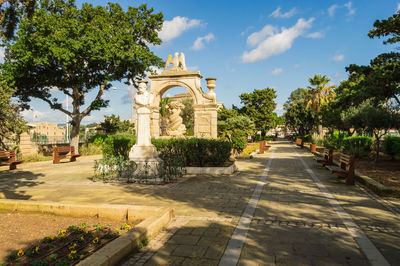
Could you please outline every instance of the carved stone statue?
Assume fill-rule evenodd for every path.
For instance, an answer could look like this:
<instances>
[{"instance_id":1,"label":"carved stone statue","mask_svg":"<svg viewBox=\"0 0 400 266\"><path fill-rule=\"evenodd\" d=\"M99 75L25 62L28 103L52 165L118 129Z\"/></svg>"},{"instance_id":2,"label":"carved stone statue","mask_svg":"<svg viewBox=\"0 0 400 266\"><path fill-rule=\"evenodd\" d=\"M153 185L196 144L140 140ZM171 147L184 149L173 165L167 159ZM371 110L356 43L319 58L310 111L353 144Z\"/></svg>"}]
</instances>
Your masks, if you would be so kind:
<instances>
[{"instance_id":1,"label":"carved stone statue","mask_svg":"<svg viewBox=\"0 0 400 266\"><path fill-rule=\"evenodd\" d=\"M169 104L168 103L167 109L168 109L170 113L168 126L167 127L166 132L168 136L183 136L186 132L186 128L184 124L183 125L183 120L181 116L180 115L181 110L185 107L184 106L181 102L173 102Z\"/></svg>"},{"instance_id":2,"label":"carved stone statue","mask_svg":"<svg viewBox=\"0 0 400 266\"><path fill-rule=\"evenodd\" d=\"M184 53L180 53L180 54L176 52L173 58L172 55L168 55L165 66L164 71L168 71L167 70L171 63L172 64L174 65L168 70L171 71L187 71L186 65L185 62L185 58Z\"/></svg>"}]
</instances>

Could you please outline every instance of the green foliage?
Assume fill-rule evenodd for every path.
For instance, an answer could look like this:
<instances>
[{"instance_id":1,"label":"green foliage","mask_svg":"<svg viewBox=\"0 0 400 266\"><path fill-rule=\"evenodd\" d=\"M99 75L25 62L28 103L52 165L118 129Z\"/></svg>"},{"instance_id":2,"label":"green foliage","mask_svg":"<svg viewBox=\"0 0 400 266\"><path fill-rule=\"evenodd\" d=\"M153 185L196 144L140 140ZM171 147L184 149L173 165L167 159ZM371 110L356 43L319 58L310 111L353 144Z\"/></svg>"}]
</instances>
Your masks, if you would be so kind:
<instances>
[{"instance_id":1,"label":"green foliage","mask_svg":"<svg viewBox=\"0 0 400 266\"><path fill-rule=\"evenodd\" d=\"M229 159L232 146L230 142L226 141L209 139L192 138L188 139L178 139L173 138L169 139L153 139L152 142L160 153L160 158L165 161L163 162L171 160L170 157L180 159L182 167L187 166L199 167L208 166L224 166L224 163Z\"/></svg>"},{"instance_id":2,"label":"green foliage","mask_svg":"<svg viewBox=\"0 0 400 266\"><path fill-rule=\"evenodd\" d=\"M244 93L239 96L243 105L244 105L240 111L240 113L247 116L253 120L255 124L257 130L262 131L262 135L265 135L268 130L274 126L274 117L273 112L276 106L276 102L274 100L276 97L276 91L271 88L267 88L259 90L255 89L252 93Z\"/></svg>"},{"instance_id":3,"label":"green foliage","mask_svg":"<svg viewBox=\"0 0 400 266\"><path fill-rule=\"evenodd\" d=\"M335 97L335 92L334 94L333 89L337 87L335 85L327 86L330 80L330 78L325 75L317 74L313 75L315 76L309 78L308 80L312 86L316 86L314 88L310 87L309 88L307 93L309 94L308 97L309 99L307 103L307 109L311 109L315 111L315 112L319 112L321 107L322 106L326 104L330 101Z\"/></svg>"},{"instance_id":4,"label":"green foliage","mask_svg":"<svg viewBox=\"0 0 400 266\"><path fill-rule=\"evenodd\" d=\"M94 143L86 143L82 146L81 147L79 153L83 155L93 155L102 154L102 151L100 147L95 145Z\"/></svg>"},{"instance_id":5,"label":"green foliage","mask_svg":"<svg viewBox=\"0 0 400 266\"><path fill-rule=\"evenodd\" d=\"M45 161L49 161L53 159L53 157L51 156L45 156L42 154L35 153L37 154L24 155L22 158L23 161L24 159L24 162L32 162Z\"/></svg>"},{"instance_id":6,"label":"green foliage","mask_svg":"<svg viewBox=\"0 0 400 266\"><path fill-rule=\"evenodd\" d=\"M189 98L191 99L185 99L181 102L184 106L184 107L181 112L181 116L183 120L183 124L186 126L186 130L187 130L185 134L187 136L193 136L194 134L194 116L193 99Z\"/></svg>"},{"instance_id":7,"label":"green foliage","mask_svg":"<svg viewBox=\"0 0 400 266\"><path fill-rule=\"evenodd\" d=\"M296 100L285 105L286 112L284 113L285 123L286 126L298 134L303 135L309 134L312 130L318 120L316 112L310 109L307 109L304 100Z\"/></svg>"},{"instance_id":8,"label":"green foliage","mask_svg":"<svg viewBox=\"0 0 400 266\"><path fill-rule=\"evenodd\" d=\"M399 157L400 155L400 137L390 136L386 136L384 139L383 145L383 149L385 153L391 156L393 160L396 156Z\"/></svg>"},{"instance_id":9,"label":"green foliage","mask_svg":"<svg viewBox=\"0 0 400 266\"><path fill-rule=\"evenodd\" d=\"M5 0L0 2L0 28L1 26L0 36L3 42L7 40L11 40L14 36L15 29L18 24L20 20L21 16L26 15L31 18L34 12L36 0Z\"/></svg>"},{"instance_id":10,"label":"green foliage","mask_svg":"<svg viewBox=\"0 0 400 266\"><path fill-rule=\"evenodd\" d=\"M400 41L400 34L399 30L400 26L400 13L398 12L386 20L376 20L373 25L375 28L369 31L368 35L370 38L379 37L377 38L383 37L392 36L383 42L385 44L390 44L395 43Z\"/></svg>"},{"instance_id":11,"label":"green foliage","mask_svg":"<svg viewBox=\"0 0 400 266\"><path fill-rule=\"evenodd\" d=\"M79 137L79 128L81 120L92 112L108 105L108 101L103 99L104 91L112 87L110 82L143 78L145 72L150 70L152 66L162 67L163 61L149 49L149 45L158 45L162 42L158 35L163 23L163 15L159 13L153 13L153 9L148 9L146 5L142 5L137 8L128 7L126 12L118 3L109 3L105 6L94 6L83 2L81 9L76 5L74 0L39 0L32 17L22 14L17 33L13 41L6 43L6 51L5 62L1 67L9 86L18 88L15 94L23 102L27 104L32 97L40 99L49 104L52 109L57 109L71 117L73 127L71 133L73 147L78 145ZM66 110L58 99L52 96L54 87L60 92L72 98L73 111ZM92 102L87 102L87 94L95 91L95 96Z\"/></svg>"},{"instance_id":12,"label":"green foliage","mask_svg":"<svg viewBox=\"0 0 400 266\"><path fill-rule=\"evenodd\" d=\"M348 134L346 133L335 131L330 133L329 133L327 137L326 138L326 145L329 147L334 148L338 150L340 150L343 144L343 139L348 137Z\"/></svg>"},{"instance_id":13,"label":"green foliage","mask_svg":"<svg viewBox=\"0 0 400 266\"><path fill-rule=\"evenodd\" d=\"M238 110L234 108L230 109L229 109L224 106L221 107L223 108L218 109L218 116L217 120L220 121L224 121L230 118L236 117L240 115L239 114Z\"/></svg>"},{"instance_id":14,"label":"green foliage","mask_svg":"<svg viewBox=\"0 0 400 266\"><path fill-rule=\"evenodd\" d=\"M373 146L373 140L371 137L359 136L354 136L352 137L347 137L343 138L343 140L342 151L347 154L354 155L357 157L362 157L366 156L370 153L371 149L372 144Z\"/></svg>"},{"instance_id":15,"label":"green foliage","mask_svg":"<svg viewBox=\"0 0 400 266\"><path fill-rule=\"evenodd\" d=\"M111 181L120 177L127 177L129 182L130 174L134 171L136 164L128 159L124 155L119 155L113 156L105 156L99 160L95 160L94 173L94 180L101 180L105 182Z\"/></svg>"},{"instance_id":16,"label":"green foliage","mask_svg":"<svg viewBox=\"0 0 400 266\"><path fill-rule=\"evenodd\" d=\"M0 149L8 149L6 142L12 142L19 143L19 134L26 130L25 122L20 113L20 107L17 105L12 103L11 98L14 90L10 88L2 78L4 76L0 75Z\"/></svg>"},{"instance_id":17,"label":"green foliage","mask_svg":"<svg viewBox=\"0 0 400 266\"><path fill-rule=\"evenodd\" d=\"M103 155L103 157L117 157L121 156L127 159L129 155L130 148L135 144L136 140L133 136L130 137L114 135L109 135L108 137L104 139L103 143L101 144Z\"/></svg>"},{"instance_id":18,"label":"green foliage","mask_svg":"<svg viewBox=\"0 0 400 266\"><path fill-rule=\"evenodd\" d=\"M311 142L312 140L312 134L308 134L300 137L301 138L303 142Z\"/></svg>"},{"instance_id":19,"label":"green foliage","mask_svg":"<svg viewBox=\"0 0 400 266\"><path fill-rule=\"evenodd\" d=\"M100 123L101 128L103 128L107 135L108 134L114 134L117 132L128 132L133 133L134 131L134 125L129 122L128 120L122 121L119 116L113 114L109 116L105 115L105 117L104 121Z\"/></svg>"},{"instance_id":20,"label":"green foliage","mask_svg":"<svg viewBox=\"0 0 400 266\"><path fill-rule=\"evenodd\" d=\"M239 153L246 147L247 143L247 136L251 136L254 135L255 129L255 125L253 121L249 118L245 116L238 116L229 118L224 121L218 121L218 133L221 139L226 140L232 142L233 148Z\"/></svg>"}]
</instances>

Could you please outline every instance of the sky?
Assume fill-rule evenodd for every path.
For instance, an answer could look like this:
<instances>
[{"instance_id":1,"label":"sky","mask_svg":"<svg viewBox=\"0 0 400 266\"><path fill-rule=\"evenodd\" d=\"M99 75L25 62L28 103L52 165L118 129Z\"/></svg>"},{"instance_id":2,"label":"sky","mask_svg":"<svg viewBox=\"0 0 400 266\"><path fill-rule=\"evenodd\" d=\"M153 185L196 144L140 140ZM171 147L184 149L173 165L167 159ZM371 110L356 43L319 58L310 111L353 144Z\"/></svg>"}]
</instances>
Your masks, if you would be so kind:
<instances>
[{"instance_id":1,"label":"sky","mask_svg":"<svg viewBox=\"0 0 400 266\"><path fill-rule=\"evenodd\" d=\"M145 3L156 12L162 12L164 16L163 30L158 34L164 42L159 46L152 46L151 50L158 56L165 60L170 53L181 52L185 53L186 63L190 71L200 71L203 77L202 88L206 93L205 77L217 77L215 92L219 101L229 108L233 105L240 106L239 94L251 92L255 89L274 88L277 93L277 106L276 111L280 116L283 112L283 105L293 90L310 85L307 79L315 74L323 74L331 78L331 83L337 85L348 76L344 68L350 64L368 64L370 60L381 53L396 49L394 45L383 45L382 39L370 39L367 35L375 20L388 18L400 9L400 1L381 0L359 1L320 1L211 0L194 1L184 0L162 0L132 1L117 1L125 10L129 5L136 6ZM94 112L83 120L82 124L102 121L105 115L117 114L123 119L130 119L130 98L128 92L120 90L108 90L103 97L111 102L109 107ZM31 105L33 109L22 113L28 122L46 121L65 124L66 116L58 111L51 110L46 103L34 99ZM186 90L182 88L174 88L166 92L166 97ZM122 89L133 89L123 83L114 82L112 86ZM85 1L97 5L106 5L108 1ZM65 96L56 94L65 104ZM95 93L91 93L88 98L94 98ZM0 61L3 54L0 50ZM76 1L79 5L84 1Z\"/></svg>"}]
</instances>

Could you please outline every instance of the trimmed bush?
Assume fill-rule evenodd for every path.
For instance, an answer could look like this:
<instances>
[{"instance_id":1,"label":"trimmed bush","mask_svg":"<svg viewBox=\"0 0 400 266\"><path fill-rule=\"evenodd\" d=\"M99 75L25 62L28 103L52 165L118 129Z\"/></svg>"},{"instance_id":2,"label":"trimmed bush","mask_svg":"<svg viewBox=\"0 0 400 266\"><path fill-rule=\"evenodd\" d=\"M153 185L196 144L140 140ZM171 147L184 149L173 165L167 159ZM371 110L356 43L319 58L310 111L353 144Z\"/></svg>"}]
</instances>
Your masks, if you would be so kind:
<instances>
[{"instance_id":1,"label":"trimmed bush","mask_svg":"<svg viewBox=\"0 0 400 266\"><path fill-rule=\"evenodd\" d=\"M383 147L384 153L391 156L393 160L396 156L400 156L400 137L392 136L387 136L384 138Z\"/></svg>"},{"instance_id":2,"label":"trimmed bush","mask_svg":"<svg viewBox=\"0 0 400 266\"><path fill-rule=\"evenodd\" d=\"M342 151L347 154L354 155L357 157L362 157L366 156L370 153L371 149L371 147L373 144L373 139L369 137L359 136L356 136L352 137L348 137L343 139Z\"/></svg>"},{"instance_id":3,"label":"trimmed bush","mask_svg":"<svg viewBox=\"0 0 400 266\"><path fill-rule=\"evenodd\" d=\"M130 137L125 135L114 135L96 134L93 139L93 143L97 146L101 147L102 151L103 157L117 157L122 156L127 159L130 151L131 147L135 144L136 140L132 135Z\"/></svg>"},{"instance_id":4,"label":"trimmed bush","mask_svg":"<svg viewBox=\"0 0 400 266\"><path fill-rule=\"evenodd\" d=\"M189 166L197 167L212 166L224 166L224 164L229 158L232 147L231 143L227 141L208 139L193 138L187 139L175 139L153 139L152 142L156 147L160 154L160 158L164 160L164 163L173 163L182 167Z\"/></svg>"}]
</instances>

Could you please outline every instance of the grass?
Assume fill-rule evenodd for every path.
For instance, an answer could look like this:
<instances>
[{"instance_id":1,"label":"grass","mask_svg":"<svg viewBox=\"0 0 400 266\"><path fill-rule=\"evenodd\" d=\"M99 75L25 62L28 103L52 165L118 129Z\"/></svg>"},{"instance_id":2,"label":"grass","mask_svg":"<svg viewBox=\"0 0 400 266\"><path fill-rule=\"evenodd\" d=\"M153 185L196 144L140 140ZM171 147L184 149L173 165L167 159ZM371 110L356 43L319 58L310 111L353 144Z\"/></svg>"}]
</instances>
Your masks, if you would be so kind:
<instances>
[{"instance_id":1,"label":"grass","mask_svg":"<svg viewBox=\"0 0 400 266\"><path fill-rule=\"evenodd\" d=\"M31 155L26 155L22 157L22 160L24 160L24 162L31 162L48 161L53 159L53 157L51 156L45 156L42 154L29 154Z\"/></svg>"},{"instance_id":2,"label":"grass","mask_svg":"<svg viewBox=\"0 0 400 266\"><path fill-rule=\"evenodd\" d=\"M97 146L92 143L88 143L81 146L79 152L82 155L86 155L84 156L91 155L95 155L102 154L102 152L101 148Z\"/></svg>"}]
</instances>

